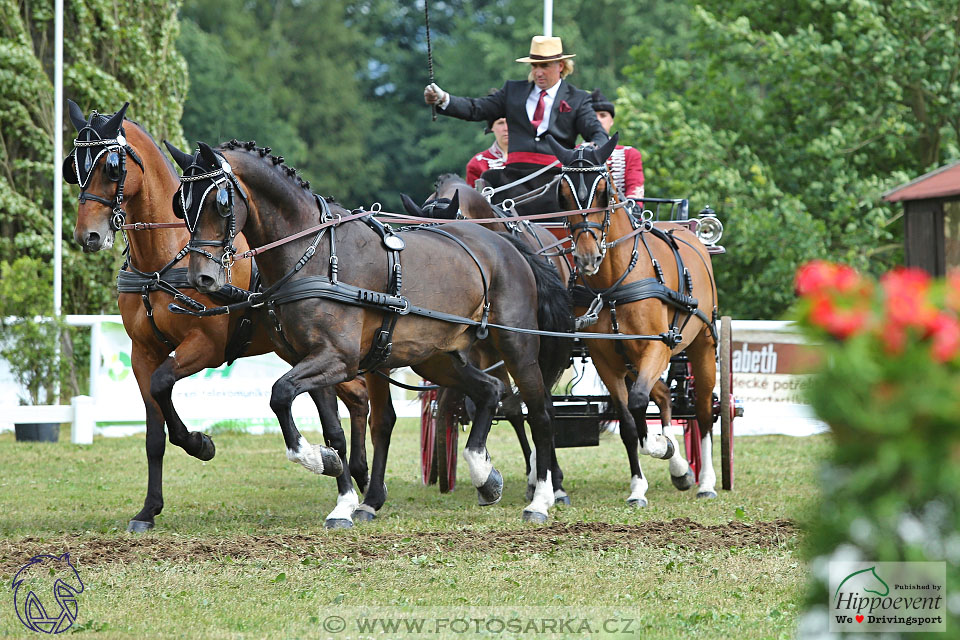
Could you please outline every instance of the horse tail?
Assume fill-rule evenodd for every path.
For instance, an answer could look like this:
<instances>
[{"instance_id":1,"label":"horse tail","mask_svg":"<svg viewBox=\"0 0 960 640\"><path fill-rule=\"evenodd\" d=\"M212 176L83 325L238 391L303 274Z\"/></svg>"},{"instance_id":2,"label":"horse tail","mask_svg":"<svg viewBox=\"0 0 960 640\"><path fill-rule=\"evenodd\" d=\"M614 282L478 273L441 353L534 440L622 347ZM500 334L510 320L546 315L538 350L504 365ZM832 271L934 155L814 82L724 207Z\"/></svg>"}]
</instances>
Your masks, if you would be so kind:
<instances>
[{"instance_id":1,"label":"horse tail","mask_svg":"<svg viewBox=\"0 0 960 640\"><path fill-rule=\"evenodd\" d=\"M526 260L533 272L536 282L538 298L538 325L540 330L560 332L573 332L575 325L571 296L553 264L543 257L536 254L520 239L509 233L498 233L503 237L510 241ZM545 387L549 392L568 366L573 345L573 338L565 338L541 336L538 359Z\"/></svg>"}]
</instances>

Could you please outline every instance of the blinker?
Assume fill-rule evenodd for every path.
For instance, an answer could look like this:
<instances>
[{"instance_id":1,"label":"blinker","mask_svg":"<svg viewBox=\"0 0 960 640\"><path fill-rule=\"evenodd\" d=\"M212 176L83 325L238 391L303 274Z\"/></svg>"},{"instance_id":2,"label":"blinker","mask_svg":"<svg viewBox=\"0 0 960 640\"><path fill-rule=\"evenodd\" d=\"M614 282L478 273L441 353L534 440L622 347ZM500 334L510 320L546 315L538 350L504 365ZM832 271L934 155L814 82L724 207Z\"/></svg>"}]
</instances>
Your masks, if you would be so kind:
<instances>
[{"instance_id":1,"label":"blinker","mask_svg":"<svg viewBox=\"0 0 960 640\"><path fill-rule=\"evenodd\" d=\"M116 152L111 152L106 156L105 167L105 175L110 181L119 182L121 178L121 170L119 154Z\"/></svg>"},{"instance_id":2,"label":"blinker","mask_svg":"<svg viewBox=\"0 0 960 640\"><path fill-rule=\"evenodd\" d=\"M230 195L226 187L222 187L217 191L216 203L217 209L220 216L225 218L230 216L232 208L230 200Z\"/></svg>"}]
</instances>

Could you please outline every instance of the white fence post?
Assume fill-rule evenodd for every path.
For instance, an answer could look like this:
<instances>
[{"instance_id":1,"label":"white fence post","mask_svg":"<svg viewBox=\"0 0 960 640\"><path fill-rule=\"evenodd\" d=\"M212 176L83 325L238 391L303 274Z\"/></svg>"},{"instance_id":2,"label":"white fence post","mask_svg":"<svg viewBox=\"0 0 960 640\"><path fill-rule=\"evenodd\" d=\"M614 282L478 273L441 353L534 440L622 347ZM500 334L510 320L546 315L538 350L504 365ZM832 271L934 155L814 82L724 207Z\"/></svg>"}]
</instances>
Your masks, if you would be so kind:
<instances>
[{"instance_id":1,"label":"white fence post","mask_svg":"<svg viewBox=\"0 0 960 640\"><path fill-rule=\"evenodd\" d=\"M94 407L93 399L89 396L76 396L72 398L71 403L73 410L73 418L71 432L71 440L72 444L88 445L93 444L93 435L95 422Z\"/></svg>"}]
</instances>

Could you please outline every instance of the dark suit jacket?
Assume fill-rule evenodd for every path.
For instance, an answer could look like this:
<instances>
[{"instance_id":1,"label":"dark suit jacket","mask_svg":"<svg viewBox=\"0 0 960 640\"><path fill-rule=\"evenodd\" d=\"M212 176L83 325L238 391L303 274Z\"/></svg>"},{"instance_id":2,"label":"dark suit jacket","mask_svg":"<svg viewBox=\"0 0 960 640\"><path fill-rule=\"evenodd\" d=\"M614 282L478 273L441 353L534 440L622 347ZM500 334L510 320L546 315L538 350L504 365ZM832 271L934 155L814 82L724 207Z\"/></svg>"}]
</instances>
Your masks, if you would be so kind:
<instances>
[{"instance_id":1,"label":"dark suit jacket","mask_svg":"<svg viewBox=\"0 0 960 640\"><path fill-rule=\"evenodd\" d=\"M534 83L527 81L507 81L503 87L494 94L479 98L467 98L452 96L446 109L438 109L438 113L471 121L487 121L506 117L509 131L509 153L512 157L517 152L535 153L553 156L552 152L543 135L538 136L527 115L526 100L535 87ZM581 135L586 141L602 144L609 140L593 110L590 94L577 88L565 80L562 80L552 106L547 131L559 144L572 149L576 144L577 135ZM571 108L561 113L560 105L565 102Z\"/></svg>"}]
</instances>

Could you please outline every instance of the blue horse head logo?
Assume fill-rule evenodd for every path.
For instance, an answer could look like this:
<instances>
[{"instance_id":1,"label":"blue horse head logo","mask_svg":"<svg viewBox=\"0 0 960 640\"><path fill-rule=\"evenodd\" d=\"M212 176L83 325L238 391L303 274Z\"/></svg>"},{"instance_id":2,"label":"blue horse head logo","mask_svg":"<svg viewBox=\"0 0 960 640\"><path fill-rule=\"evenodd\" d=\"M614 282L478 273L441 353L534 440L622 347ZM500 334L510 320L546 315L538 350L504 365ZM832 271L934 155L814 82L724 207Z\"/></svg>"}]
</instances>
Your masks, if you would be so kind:
<instances>
[{"instance_id":1,"label":"blue horse head logo","mask_svg":"<svg viewBox=\"0 0 960 640\"><path fill-rule=\"evenodd\" d=\"M14 592L14 601L18 618L29 630L49 634L58 634L70 628L76 620L78 610L77 595L84 591L84 586L76 570L70 561L68 552L60 556L40 555L34 557L15 574L11 587Z\"/></svg>"}]
</instances>

